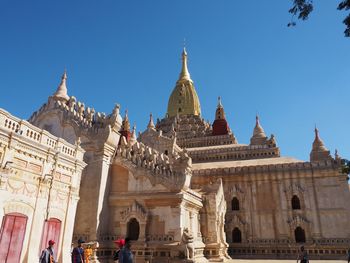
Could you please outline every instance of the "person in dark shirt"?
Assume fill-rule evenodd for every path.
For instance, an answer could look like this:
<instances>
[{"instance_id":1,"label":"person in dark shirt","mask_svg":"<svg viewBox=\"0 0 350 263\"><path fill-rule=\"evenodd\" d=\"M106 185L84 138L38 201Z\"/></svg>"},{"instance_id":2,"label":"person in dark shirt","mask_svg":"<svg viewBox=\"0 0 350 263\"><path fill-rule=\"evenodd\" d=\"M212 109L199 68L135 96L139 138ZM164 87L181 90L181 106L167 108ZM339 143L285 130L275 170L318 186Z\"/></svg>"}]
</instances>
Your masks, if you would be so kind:
<instances>
[{"instance_id":1,"label":"person in dark shirt","mask_svg":"<svg viewBox=\"0 0 350 263\"><path fill-rule=\"evenodd\" d=\"M121 251L120 250L119 257L119 263L133 263L133 255L131 249L131 242L130 238L125 238L125 245Z\"/></svg>"},{"instance_id":2,"label":"person in dark shirt","mask_svg":"<svg viewBox=\"0 0 350 263\"><path fill-rule=\"evenodd\" d=\"M73 249L72 254L72 263L85 263L84 254L84 249L82 248L82 244L86 242L81 238L79 238L78 242L78 246Z\"/></svg>"},{"instance_id":3,"label":"person in dark shirt","mask_svg":"<svg viewBox=\"0 0 350 263\"><path fill-rule=\"evenodd\" d=\"M125 240L123 239L118 239L118 240L113 242L119 247L116 248L118 249L114 251L113 260L116 262L120 262L118 261L119 259L119 254L121 251L125 244Z\"/></svg>"}]
</instances>

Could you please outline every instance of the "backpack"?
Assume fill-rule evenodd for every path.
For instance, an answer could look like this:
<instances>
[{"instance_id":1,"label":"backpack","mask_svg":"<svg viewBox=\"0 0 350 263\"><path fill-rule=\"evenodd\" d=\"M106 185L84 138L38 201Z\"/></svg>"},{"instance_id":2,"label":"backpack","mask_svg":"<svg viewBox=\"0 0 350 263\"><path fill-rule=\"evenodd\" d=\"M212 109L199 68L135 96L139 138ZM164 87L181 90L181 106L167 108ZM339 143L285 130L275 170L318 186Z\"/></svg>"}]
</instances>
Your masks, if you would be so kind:
<instances>
[{"instance_id":1,"label":"backpack","mask_svg":"<svg viewBox=\"0 0 350 263\"><path fill-rule=\"evenodd\" d=\"M113 256L113 260L115 260L115 261L119 259L119 256L120 250L116 250L118 251L115 251Z\"/></svg>"},{"instance_id":2,"label":"backpack","mask_svg":"<svg viewBox=\"0 0 350 263\"><path fill-rule=\"evenodd\" d=\"M39 259L39 262L41 262L39 263L44 262L46 254L47 252L49 255L49 263L55 263L53 256L53 252L47 248L43 250Z\"/></svg>"}]
</instances>

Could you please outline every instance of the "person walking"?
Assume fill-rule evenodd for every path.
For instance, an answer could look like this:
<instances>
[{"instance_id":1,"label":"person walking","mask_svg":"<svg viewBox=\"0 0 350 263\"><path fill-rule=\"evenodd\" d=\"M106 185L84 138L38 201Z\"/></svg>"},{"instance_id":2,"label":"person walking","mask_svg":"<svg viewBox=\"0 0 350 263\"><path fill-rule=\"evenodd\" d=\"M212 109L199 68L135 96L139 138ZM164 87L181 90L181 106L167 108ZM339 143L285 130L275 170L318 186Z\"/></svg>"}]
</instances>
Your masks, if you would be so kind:
<instances>
[{"instance_id":1,"label":"person walking","mask_svg":"<svg viewBox=\"0 0 350 263\"><path fill-rule=\"evenodd\" d=\"M348 262L349 263L350 263L350 247L347 252Z\"/></svg>"},{"instance_id":2,"label":"person walking","mask_svg":"<svg viewBox=\"0 0 350 263\"><path fill-rule=\"evenodd\" d=\"M131 241L129 237L125 238L125 245L121 251L120 250L119 257L119 263L133 263L133 255L131 249Z\"/></svg>"},{"instance_id":3,"label":"person walking","mask_svg":"<svg viewBox=\"0 0 350 263\"><path fill-rule=\"evenodd\" d=\"M117 247L118 248L114 251L113 258L114 262L119 262L118 259L119 261L119 256L120 252L124 246L125 244L125 240L123 239L119 239L116 241L113 242L116 243Z\"/></svg>"},{"instance_id":4,"label":"person walking","mask_svg":"<svg viewBox=\"0 0 350 263\"><path fill-rule=\"evenodd\" d=\"M48 247L42 251L41 255L39 259L39 263L56 263L54 255L54 250L53 245L54 247L55 241L53 240L49 240L48 243Z\"/></svg>"},{"instance_id":5,"label":"person walking","mask_svg":"<svg viewBox=\"0 0 350 263\"><path fill-rule=\"evenodd\" d=\"M298 263L299 259L300 261L300 263L309 263L307 251L305 250L304 246L301 246L300 249L298 257L297 262Z\"/></svg>"},{"instance_id":6,"label":"person walking","mask_svg":"<svg viewBox=\"0 0 350 263\"><path fill-rule=\"evenodd\" d=\"M88 245L84 250L85 263L89 263L90 261L90 257L92 256L93 252L92 247L91 249L91 245Z\"/></svg>"},{"instance_id":7,"label":"person walking","mask_svg":"<svg viewBox=\"0 0 350 263\"><path fill-rule=\"evenodd\" d=\"M86 263L85 261L84 254L84 250L82 246L83 242L84 243L86 242L81 238L79 238L78 242L78 246L73 249L72 254L72 263Z\"/></svg>"}]
</instances>

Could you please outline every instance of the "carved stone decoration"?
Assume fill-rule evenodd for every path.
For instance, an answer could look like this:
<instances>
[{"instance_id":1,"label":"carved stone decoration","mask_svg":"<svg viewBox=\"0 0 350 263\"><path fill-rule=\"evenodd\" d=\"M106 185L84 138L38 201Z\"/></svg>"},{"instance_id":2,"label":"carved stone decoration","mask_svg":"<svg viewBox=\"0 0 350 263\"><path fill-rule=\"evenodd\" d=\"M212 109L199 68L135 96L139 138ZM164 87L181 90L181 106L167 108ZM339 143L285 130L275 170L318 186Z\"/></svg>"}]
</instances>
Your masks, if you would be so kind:
<instances>
[{"instance_id":1,"label":"carved stone decoration","mask_svg":"<svg viewBox=\"0 0 350 263\"><path fill-rule=\"evenodd\" d=\"M136 178L139 175L148 177L153 185L157 184L161 184L171 190L177 191L188 188L190 184L190 180L192 175L190 167L191 167L191 159L185 150L175 158L170 159L169 156L160 153L154 149L143 144L144 143L135 142L132 146L126 141L125 137L121 137L121 141L119 146L117 152L114 162L119 164L131 170ZM149 171L146 174L143 170ZM139 167L144 169L136 169Z\"/></svg>"},{"instance_id":2,"label":"carved stone decoration","mask_svg":"<svg viewBox=\"0 0 350 263\"><path fill-rule=\"evenodd\" d=\"M225 227L226 233L232 233L232 230L236 227L240 229L242 234L242 242L248 241L249 231L248 223L243 220L239 215L235 214L234 213L233 217L227 220L226 219L226 223ZM228 241L231 242L232 242L231 237L232 236L228 235Z\"/></svg>"},{"instance_id":3,"label":"carved stone decoration","mask_svg":"<svg viewBox=\"0 0 350 263\"><path fill-rule=\"evenodd\" d=\"M125 235L127 234L127 226L128 222L132 219L136 219L139 224L140 227L139 238L140 241L145 241L146 232L146 227L148 215L145 208L139 203L138 203L135 199L131 205L120 212L121 220L120 225L122 234Z\"/></svg>"},{"instance_id":4,"label":"carved stone decoration","mask_svg":"<svg viewBox=\"0 0 350 263\"><path fill-rule=\"evenodd\" d=\"M304 187L297 183L294 183L292 184L284 190L284 192L286 196L287 202L287 206L290 211L292 208L292 200L293 196L297 196L300 201L301 210L304 210L305 208L305 193L306 191Z\"/></svg>"},{"instance_id":5,"label":"carved stone decoration","mask_svg":"<svg viewBox=\"0 0 350 263\"><path fill-rule=\"evenodd\" d=\"M184 245L185 258L188 260L194 260L194 254L195 256L194 249L194 244L193 246L194 239L193 235L188 228L184 228L182 236L182 242Z\"/></svg>"},{"instance_id":6,"label":"carved stone decoration","mask_svg":"<svg viewBox=\"0 0 350 263\"><path fill-rule=\"evenodd\" d=\"M301 227L305 232L306 240L310 239L311 235L311 225L312 227L311 221L301 215L296 215L291 218L288 219L287 222L290 228L290 240L294 240L294 232L297 227Z\"/></svg>"}]
</instances>

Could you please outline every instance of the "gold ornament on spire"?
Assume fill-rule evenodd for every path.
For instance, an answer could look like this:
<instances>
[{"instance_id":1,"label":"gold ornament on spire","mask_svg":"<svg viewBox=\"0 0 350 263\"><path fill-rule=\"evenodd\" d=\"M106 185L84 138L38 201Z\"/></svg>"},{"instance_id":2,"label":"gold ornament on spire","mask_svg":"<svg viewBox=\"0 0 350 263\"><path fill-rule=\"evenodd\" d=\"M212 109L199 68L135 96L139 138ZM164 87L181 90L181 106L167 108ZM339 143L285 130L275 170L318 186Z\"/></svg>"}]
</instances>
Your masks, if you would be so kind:
<instances>
[{"instance_id":1,"label":"gold ornament on spire","mask_svg":"<svg viewBox=\"0 0 350 263\"><path fill-rule=\"evenodd\" d=\"M192 81L190 77L190 74L188 70L187 63L187 53L185 47L184 48L182 54L182 69L180 73L179 80L188 80Z\"/></svg>"}]
</instances>

